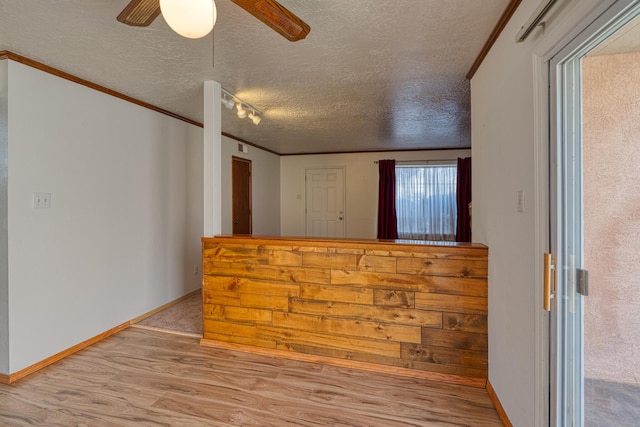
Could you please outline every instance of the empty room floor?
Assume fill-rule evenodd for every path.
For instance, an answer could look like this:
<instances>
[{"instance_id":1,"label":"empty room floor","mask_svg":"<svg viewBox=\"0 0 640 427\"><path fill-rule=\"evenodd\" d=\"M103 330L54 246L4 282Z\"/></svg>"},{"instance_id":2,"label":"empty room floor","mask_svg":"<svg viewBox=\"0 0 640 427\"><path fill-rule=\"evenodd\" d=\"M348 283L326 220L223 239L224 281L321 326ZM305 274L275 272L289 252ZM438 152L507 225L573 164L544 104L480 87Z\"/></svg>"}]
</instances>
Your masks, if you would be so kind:
<instances>
[{"instance_id":1,"label":"empty room floor","mask_svg":"<svg viewBox=\"0 0 640 427\"><path fill-rule=\"evenodd\" d=\"M0 426L40 425L45 426L296 426L502 426L485 389L462 386L289 360L219 349L200 347L199 338L131 327L10 385L0 384Z\"/></svg>"}]
</instances>

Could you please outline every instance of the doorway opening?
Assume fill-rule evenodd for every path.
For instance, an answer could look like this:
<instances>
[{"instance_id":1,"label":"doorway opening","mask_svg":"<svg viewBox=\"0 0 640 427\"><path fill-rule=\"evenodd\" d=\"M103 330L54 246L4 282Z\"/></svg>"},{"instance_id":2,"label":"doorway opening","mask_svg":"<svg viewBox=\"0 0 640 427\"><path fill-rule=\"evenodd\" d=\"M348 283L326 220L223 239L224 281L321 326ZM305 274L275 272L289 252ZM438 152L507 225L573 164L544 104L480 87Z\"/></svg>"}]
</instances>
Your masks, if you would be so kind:
<instances>
[{"instance_id":1,"label":"doorway opening","mask_svg":"<svg viewBox=\"0 0 640 427\"><path fill-rule=\"evenodd\" d=\"M233 224L232 231L233 234L252 234L252 193L251 160L233 156L232 159L232 220Z\"/></svg>"}]
</instances>

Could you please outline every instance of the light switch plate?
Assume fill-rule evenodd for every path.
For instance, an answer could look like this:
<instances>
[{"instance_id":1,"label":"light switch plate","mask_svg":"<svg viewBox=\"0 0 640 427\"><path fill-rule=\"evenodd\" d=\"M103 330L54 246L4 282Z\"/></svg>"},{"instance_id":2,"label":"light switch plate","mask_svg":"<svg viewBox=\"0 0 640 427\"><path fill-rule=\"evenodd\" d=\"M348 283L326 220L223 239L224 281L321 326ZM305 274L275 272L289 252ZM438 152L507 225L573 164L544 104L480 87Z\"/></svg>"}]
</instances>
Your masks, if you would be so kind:
<instances>
[{"instance_id":1,"label":"light switch plate","mask_svg":"<svg viewBox=\"0 0 640 427\"><path fill-rule=\"evenodd\" d=\"M33 193L33 208L35 209L39 209L50 208L51 206L51 193Z\"/></svg>"}]
</instances>

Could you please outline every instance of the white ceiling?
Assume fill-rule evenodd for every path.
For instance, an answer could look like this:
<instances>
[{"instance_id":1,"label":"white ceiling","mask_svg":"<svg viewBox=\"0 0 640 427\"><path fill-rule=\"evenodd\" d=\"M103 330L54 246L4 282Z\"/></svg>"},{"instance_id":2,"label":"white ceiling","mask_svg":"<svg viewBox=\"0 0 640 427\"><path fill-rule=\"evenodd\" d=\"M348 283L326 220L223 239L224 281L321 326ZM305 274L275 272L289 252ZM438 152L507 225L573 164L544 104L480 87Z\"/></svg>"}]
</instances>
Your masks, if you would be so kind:
<instances>
[{"instance_id":1,"label":"white ceiling","mask_svg":"<svg viewBox=\"0 0 640 427\"><path fill-rule=\"evenodd\" d=\"M0 50L9 50L196 121L203 122L203 81L214 80L265 114L259 127L223 108L223 131L278 153L460 148L470 146L470 88L465 76L510 0L278 0L309 24L312 30L306 39L293 43L286 40L229 0L217 0L218 20L215 29L215 63L212 67L212 36L197 40L182 38L169 29L161 16L148 28L129 27L115 20L129 0L0 0Z\"/></svg>"}]
</instances>

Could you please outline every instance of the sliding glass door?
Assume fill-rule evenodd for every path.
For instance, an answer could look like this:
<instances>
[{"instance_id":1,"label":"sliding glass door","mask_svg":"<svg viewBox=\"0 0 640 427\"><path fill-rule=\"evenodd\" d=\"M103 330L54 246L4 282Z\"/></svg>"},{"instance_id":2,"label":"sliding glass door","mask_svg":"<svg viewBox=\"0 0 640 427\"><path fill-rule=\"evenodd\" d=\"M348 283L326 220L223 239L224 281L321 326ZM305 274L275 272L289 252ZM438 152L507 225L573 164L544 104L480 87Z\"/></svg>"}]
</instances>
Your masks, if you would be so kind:
<instances>
[{"instance_id":1,"label":"sliding glass door","mask_svg":"<svg viewBox=\"0 0 640 427\"><path fill-rule=\"evenodd\" d=\"M582 60L589 52L640 13L640 1L618 1L590 26L552 59L549 68L551 88L550 105L551 140L550 155L550 242L555 274L555 297L551 305L550 351L551 355L550 377L550 426L584 426L583 328L584 320L584 299L588 292L588 276L584 263L583 221L582 100Z\"/></svg>"}]
</instances>

